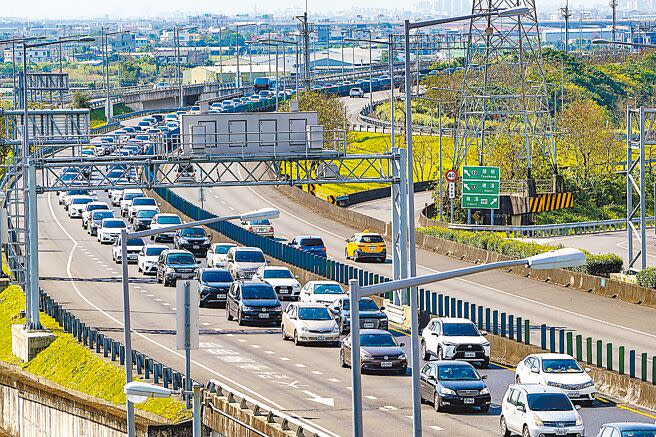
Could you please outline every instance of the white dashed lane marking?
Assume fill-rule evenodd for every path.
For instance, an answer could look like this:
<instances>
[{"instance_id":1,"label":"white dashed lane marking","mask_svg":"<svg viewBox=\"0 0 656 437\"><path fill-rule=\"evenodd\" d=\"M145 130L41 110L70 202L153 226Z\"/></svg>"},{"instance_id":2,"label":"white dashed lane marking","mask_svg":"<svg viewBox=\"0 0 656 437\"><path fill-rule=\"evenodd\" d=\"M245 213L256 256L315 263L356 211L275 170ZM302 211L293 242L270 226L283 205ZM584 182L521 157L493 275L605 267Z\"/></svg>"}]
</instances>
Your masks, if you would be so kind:
<instances>
[{"instance_id":1,"label":"white dashed lane marking","mask_svg":"<svg viewBox=\"0 0 656 437\"><path fill-rule=\"evenodd\" d=\"M366 396L365 397L365 398L370 400L374 400L379 399L376 396L368 395Z\"/></svg>"}]
</instances>

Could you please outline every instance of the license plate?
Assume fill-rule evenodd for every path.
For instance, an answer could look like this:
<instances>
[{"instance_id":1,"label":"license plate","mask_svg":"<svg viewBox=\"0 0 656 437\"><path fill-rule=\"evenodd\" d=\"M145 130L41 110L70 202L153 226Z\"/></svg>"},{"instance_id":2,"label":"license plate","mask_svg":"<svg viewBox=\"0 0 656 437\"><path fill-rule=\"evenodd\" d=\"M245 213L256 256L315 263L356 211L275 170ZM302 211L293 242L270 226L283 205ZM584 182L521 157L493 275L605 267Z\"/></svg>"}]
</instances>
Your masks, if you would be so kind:
<instances>
[{"instance_id":1,"label":"license plate","mask_svg":"<svg viewBox=\"0 0 656 437\"><path fill-rule=\"evenodd\" d=\"M464 354L465 358L474 358L476 356L475 352L465 352Z\"/></svg>"},{"instance_id":2,"label":"license plate","mask_svg":"<svg viewBox=\"0 0 656 437\"><path fill-rule=\"evenodd\" d=\"M324 341L327 339L323 336L318 336L317 339L317 341Z\"/></svg>"},{"instance_id":3,"label":"license plate","mask_svg":"<svg viewBox=\"0 0 656 437\"><path fill-rule=\"evenodd\" d=\"M218 294L216 295L217 299L226 299L226 294Z\"/></svg>"},{"instance_id":4,"label":"license plate","mask_svg":"<svg viewBox=\"0 0 656 437\"><path fill-rule=\"evenodd\" d=\"M279 292L281 294L289 294L289 290L285 289L280 289Z\"/></svg>"},{"instance_id":5,"label":"license plate","mask_svg":"<svg viewBox=\"0 0 656 437\"><path fill-rule=\"evenodd\" d=\"M194 274L186 274L181 276L185 279L192 278L194 277Z\"/></svg>"},{"instance_id":6,"label":"license plate","mask_svg":"<svg viewBox=\"0 0 656 437\"><path fill-rule=\"evenodd\" d=\"M374 324L372 323L364 323L364 325L363 325L365 329L372 328L374 327Z\"/></svg>"},{"instance_id":7,"label":"license plate","mask_svg":"<svg viewBox=\"0 0 656 437\"><path fill-rule=\"evenodd\" d=\"M570 392L566 394L570 397L571 397L575 398L580 396L580 393L578 392Z\"/></svg>"},{"instance_id":8,"label":"license plate","mask_svg":"<svg viewBox=\"0 0 656 437\"><path fill-rule=\"evenodd\" d=\"M381 367L388 368L392 367L393 362L381 362Z\"/></svg>"},{"instance_id":9,"label":"license plate","mask_svg":"<svg viewBox=\"0 0 656 437\"><path fill-rule=\"evenodd\" d=\"M260 319L265 319L269 318L269 314L267 313L262 313L258 314L258 316Z\"/></svg>"},{"instance_id":10,"label":"license plate","mask_svg":"<svg viewBox=\"0 0 656 437\"><path fill-rule=\"evenodd\" d=\"M568 434L568 430L566 429L556 429L556 435L566 435Z\"/></svg>"},{"instance_id":11,"label":"license plate","mask_svg":"<svg viewBox=\"0 0 656 437\"><path fill-rule=\"evenodd\" d=\"M472 398L464 398L464 404L474 404L474 399Z\"/></svg>"}]
</instances>

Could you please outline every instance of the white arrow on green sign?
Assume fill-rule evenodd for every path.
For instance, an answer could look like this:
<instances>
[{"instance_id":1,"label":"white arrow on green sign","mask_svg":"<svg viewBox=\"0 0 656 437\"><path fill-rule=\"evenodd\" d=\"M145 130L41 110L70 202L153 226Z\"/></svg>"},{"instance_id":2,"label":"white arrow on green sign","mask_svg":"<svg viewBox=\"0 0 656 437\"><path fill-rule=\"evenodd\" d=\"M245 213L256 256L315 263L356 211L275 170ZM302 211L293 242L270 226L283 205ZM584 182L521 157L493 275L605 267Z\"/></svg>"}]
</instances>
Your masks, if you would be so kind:
<instances>
[{"instance_id":1,"label":"white arrow on green sign","mask_svg":"<svg viewBox=\"0 0 656 437\"><path fill-rule=\"evenodd\" d=\"M485 166L464 166L462 172L462 199L461 206L466 209L495 209L499 208L499 203L500 176L499 167Z\"/></svg>"}]
</instances>

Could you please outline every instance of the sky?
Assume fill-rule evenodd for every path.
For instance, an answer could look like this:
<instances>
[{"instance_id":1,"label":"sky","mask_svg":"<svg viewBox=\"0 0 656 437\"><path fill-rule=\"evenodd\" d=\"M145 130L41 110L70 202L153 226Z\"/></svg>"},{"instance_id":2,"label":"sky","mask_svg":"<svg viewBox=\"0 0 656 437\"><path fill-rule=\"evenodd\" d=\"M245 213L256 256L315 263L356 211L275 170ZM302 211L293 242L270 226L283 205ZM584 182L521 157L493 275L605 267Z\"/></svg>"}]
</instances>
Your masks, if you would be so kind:
<instances>
[{"instance_id":1,"label":"sky","mask_svg":"<svg viewBox=\"0 0 656 437\"><path fill-rule=\"evenodd\" d=\"M229 0L127 0L91 1L85 0L5 0L8 7L3 7L0 11L0 16L6 16L26 18L94 18L107 16L111 18L166 16L183 16L201 13L218 13L231 14L243 12L251 12L265 13L285 10L302 11L304 7L304 0L243 0L239 1ZM321 0L308 0L308 10L324 13L337 10L348 10L356 6L360 8L374 8L397 9L401 5L407 6L417 0L406 0L402 2L395 0L333 0L329 2ZM600 0L570 0L572 7L589 7L607 4ZM537 0L537 9L552 8L561 0Z\"/></svg>"}]
</instances>

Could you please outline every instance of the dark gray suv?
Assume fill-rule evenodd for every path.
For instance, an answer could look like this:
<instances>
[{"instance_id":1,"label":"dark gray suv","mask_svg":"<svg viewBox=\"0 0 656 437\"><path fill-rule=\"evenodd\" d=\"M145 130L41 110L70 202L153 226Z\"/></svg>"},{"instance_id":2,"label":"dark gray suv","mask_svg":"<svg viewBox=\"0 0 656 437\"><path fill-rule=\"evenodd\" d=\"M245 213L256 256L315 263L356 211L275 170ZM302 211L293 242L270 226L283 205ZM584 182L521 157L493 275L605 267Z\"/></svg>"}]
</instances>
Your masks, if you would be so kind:
<instances>
[{"instance_id":1,"label":"dark gray suv","mask_svg":"<svg viewBox=\"0 0 656 437\"><path fill-rule=\"evenodd\" d=\"M198 269L198 263L193 254L185 250L181 250L169 249L162 252L159 257L157 264L157 279L158 283L163 283L165 287L174 285L178 279L192 279L196 277Z\"/></svg>"}]
</instances>

